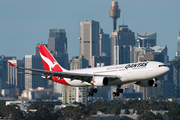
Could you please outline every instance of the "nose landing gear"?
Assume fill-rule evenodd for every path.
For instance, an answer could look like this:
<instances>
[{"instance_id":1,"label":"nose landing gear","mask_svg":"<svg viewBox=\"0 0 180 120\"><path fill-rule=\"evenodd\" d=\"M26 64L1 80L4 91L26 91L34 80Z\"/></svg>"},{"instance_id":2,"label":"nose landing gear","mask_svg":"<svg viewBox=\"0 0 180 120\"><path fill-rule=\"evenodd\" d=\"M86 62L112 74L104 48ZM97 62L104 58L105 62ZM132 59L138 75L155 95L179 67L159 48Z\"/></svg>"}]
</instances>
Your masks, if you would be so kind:
<instances>
[{"instance_id":1,"label":"nose landing gear","mask_svg":"<svg viewBox=\"0 0 180 120\"><path fill-rule=\"evenodd\" d=\"M154 83L153 86L154 87L158 87L157 80L159 79L153 78Z\"/></svg>"}]
</instances>

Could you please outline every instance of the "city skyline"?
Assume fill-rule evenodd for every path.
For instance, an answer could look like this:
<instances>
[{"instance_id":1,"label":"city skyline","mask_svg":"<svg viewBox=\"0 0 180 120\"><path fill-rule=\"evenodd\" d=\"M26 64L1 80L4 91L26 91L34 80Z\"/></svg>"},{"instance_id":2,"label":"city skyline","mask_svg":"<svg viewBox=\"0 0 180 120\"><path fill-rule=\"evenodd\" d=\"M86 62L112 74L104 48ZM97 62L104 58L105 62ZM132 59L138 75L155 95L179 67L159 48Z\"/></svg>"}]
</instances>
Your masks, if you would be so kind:
<instances>
[{"instance_id":1,"label":"city skyline","mask_svg":"<svg viewBox=\"0 0 180 120\"><path fill-rule=\"evenodd\" d=\"M68 43L67 47L68 49L69 59L80 54L80 42L77 37L80 37L80 22L87 20L95 20L99 22L105 33L107 33L111 36L113 25L112 18L109 17L109 9L111 8L111 4L112 0L102 1L104 0L94 1L83 1L79 0L75 1L47 1L45 2L41 0L37 2L33 1L27 1L19 0L15 1L11 0L8 1L2 0L0 5L1 11L0 30L0 39L2 43L0 45L0 55L13 56L17 56L18 59L22 59L26 55L30 55L35 54L35 47L37 43L47 44L48 35L49 29L58 28L66 30ZM168 54L170 57L170 61L176 55L177 45L177 39L179 36L179 31L178 26L180 26L178 12L180 9L178 5L180 1L176 0L172 2L170 1L154 1L156 0L148 1L132 1L118 0L118 5L121 10L121 14L119 19L117 19L117 25L122 25L123 21L122 19L124 18L124 23L134 32L136 37L138 32L157 32L157 45L163 46L167 45L168 49Z\"/></svg>"}]
</instances>

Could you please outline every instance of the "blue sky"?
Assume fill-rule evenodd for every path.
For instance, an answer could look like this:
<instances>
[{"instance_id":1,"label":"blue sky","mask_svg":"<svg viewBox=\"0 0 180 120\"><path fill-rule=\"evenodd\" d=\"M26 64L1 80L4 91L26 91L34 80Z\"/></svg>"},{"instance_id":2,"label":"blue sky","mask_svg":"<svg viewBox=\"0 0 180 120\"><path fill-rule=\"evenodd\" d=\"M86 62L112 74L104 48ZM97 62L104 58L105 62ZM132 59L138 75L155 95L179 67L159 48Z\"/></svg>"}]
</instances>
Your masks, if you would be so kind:
<instances>
[{"instance_id":1,"label":"blue sky","mask_svg":"<svg viewBox=\"0 0 180 120\"><path fill-rule=\"evenodd\" d=\"M30 55L35 54L35 45L38 43L46 43L49 35L49 29L58 28L66 30L68 41L68 46L69 60L74 56L79 56L79 42L78 38L80 35L80 22L86 20L95 20L100 22L100 26L104 29L104 32L111 35L112 31L112 18L109 17L109 10L111 6L111 0L1 0L0 3L0 55L13 56L17 56L18 59L22 59L26 55ZM175 56L177 48L177 37L179 36L180 26L180 14L179 16L180 8L180 1L178 0L168 1L170 0L117 0L121 10L121 14L119 19L117 19L117 24L120 25L122 24L122 17L124 12L124 23L134 32L136 37L137 32L157 32L157 45L163 46L167 45L168 49L168 55L170 56L170 60Z\"/></svg>"}]
</instances>

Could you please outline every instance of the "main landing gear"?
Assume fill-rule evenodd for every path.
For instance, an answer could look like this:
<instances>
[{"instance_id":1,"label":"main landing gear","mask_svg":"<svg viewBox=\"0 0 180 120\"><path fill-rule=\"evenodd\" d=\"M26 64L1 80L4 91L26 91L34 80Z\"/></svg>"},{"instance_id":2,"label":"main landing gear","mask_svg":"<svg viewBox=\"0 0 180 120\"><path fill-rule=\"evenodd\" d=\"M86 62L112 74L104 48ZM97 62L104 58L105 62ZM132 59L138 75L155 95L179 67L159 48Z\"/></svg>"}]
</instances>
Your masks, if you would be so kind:
<instances>
[{"instance_id":1,"label":"main landing gear","mask_svg":"<svg viewBox=\"0 0 180 120\"><path fill-rule=\"evenodd\" d=\"M86 95L89 96L93 96L95 92L96 94L97 92L97 88L94 88L94 85L92 83L91 87L90 92L87 92Z\"/></svg>"},{"instance_id":2,"label":"main landing gear","mask_svg":"<svg viewBox=\"0 0 180 120\"><path fill-rule=\"evenodd\" d=\"M122 90L120 85L118 85L118 89L117 87L116 92L113 92L113 97L114 97L118 96L117 97L121 94L119 93L123 93L123 88Z\"/></svg>"},{"instance_id":3,"label":"main landing gear","mask_svg":"<svg viewBox=\"0 0 180 120\"><path fill-rule=\"evenodd\" d=\"M157 81L158 79L157 78L153 78L154 83L153 86L154 87L158 87Z\"/></svg>"}]
</instances>

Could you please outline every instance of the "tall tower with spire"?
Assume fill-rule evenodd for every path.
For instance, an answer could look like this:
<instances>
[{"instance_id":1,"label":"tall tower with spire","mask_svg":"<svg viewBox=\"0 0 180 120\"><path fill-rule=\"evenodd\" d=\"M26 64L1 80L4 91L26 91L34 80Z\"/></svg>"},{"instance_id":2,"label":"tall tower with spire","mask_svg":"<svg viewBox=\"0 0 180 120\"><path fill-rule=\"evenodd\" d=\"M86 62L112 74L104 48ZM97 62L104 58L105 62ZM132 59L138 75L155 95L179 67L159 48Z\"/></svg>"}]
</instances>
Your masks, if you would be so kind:
<instances>
[{"instance_id":1,"label":"tall tower with spire","mask_svg":"<svg viewBox=\"0 0 180 120\"><path fill-rule=\"evenodd\" d=\"M179 32L179 36L177 42L177 51L176 56L180 56L180 30Z\"/></svg>"},{"instance_id":2,"label":"tall tower with spire","mask_svg":"<svg viewBox=\"0 0 180 120\"><path fill-rule=\"evenodd\" d=\"M116 19L120 17L120 10L118 4L118 2L116 1L112 1L111 9L109 11L110 17L114 18L113 19L113 33L116 29Z\"/></svg>"}]
</instances>

